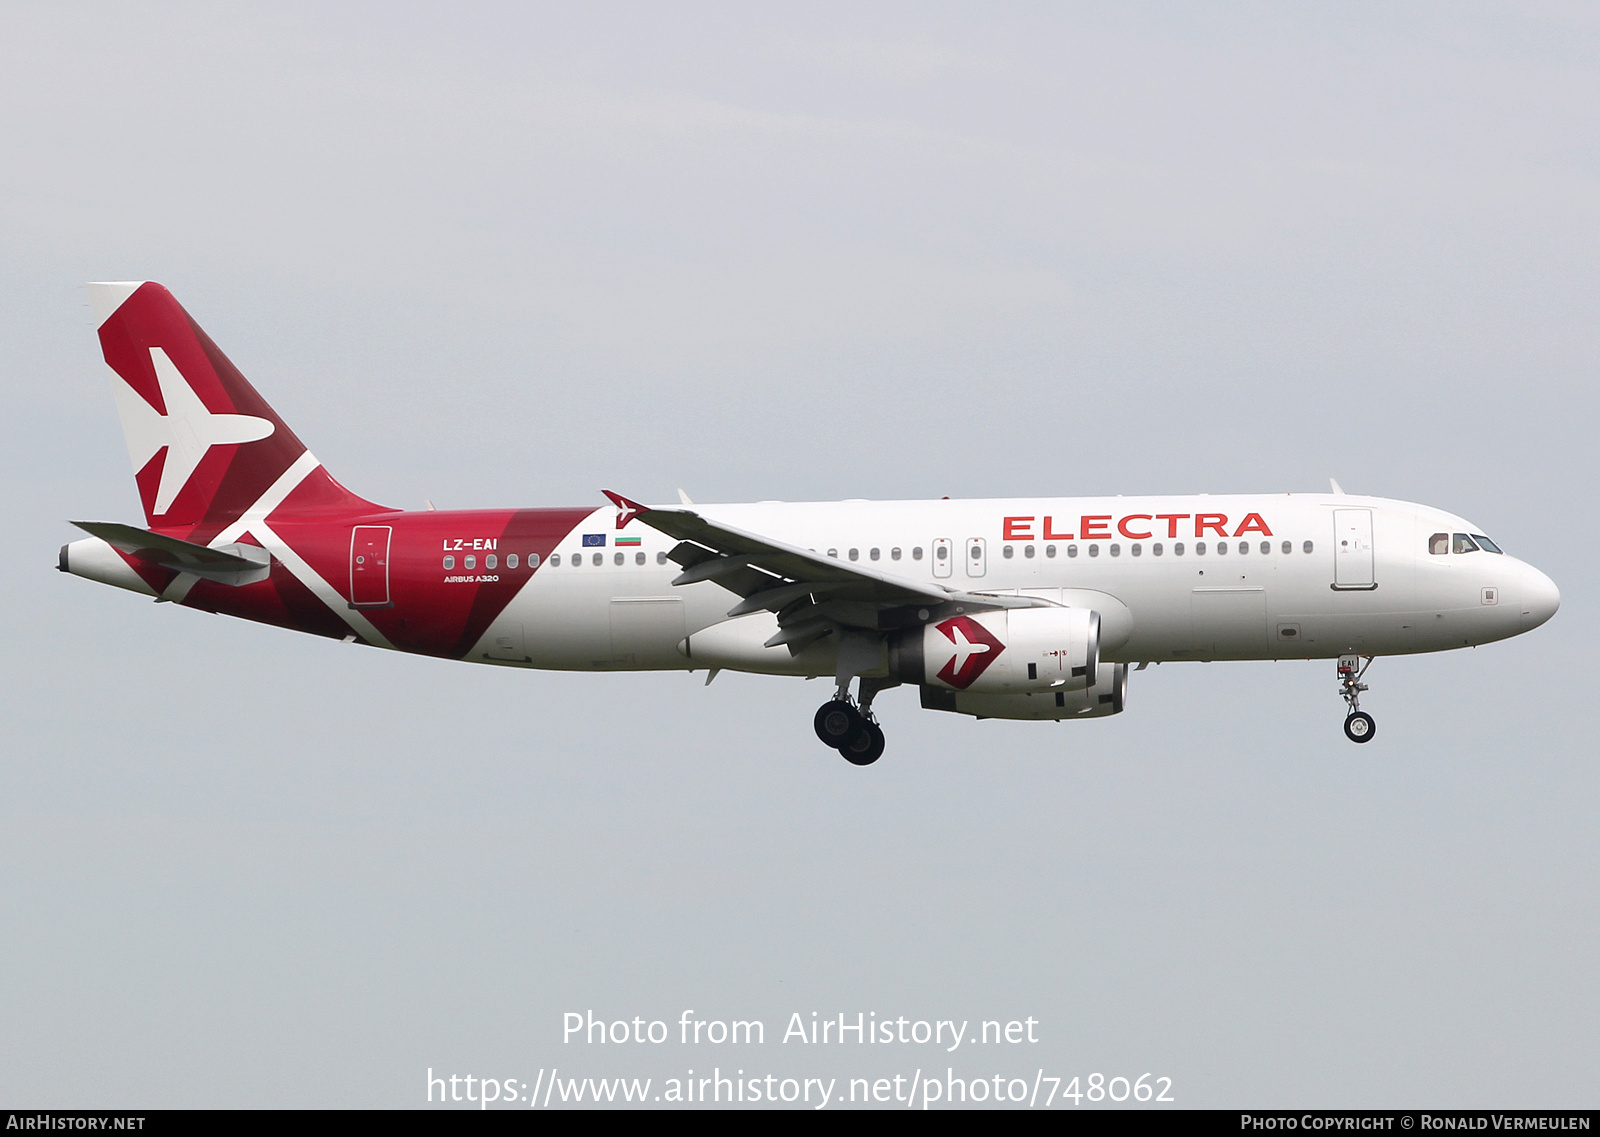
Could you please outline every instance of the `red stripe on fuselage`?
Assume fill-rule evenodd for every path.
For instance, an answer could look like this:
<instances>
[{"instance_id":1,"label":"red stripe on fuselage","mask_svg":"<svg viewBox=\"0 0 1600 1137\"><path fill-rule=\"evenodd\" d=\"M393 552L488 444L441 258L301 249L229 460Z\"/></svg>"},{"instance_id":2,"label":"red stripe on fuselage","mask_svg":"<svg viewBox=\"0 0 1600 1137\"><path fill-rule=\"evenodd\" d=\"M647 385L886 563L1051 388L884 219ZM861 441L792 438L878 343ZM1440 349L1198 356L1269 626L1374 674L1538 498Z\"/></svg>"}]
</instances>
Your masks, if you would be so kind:
<instances>
[{"instance_id":1,"label":"red stripe on fuselage","mask_svg":"<svg viewBox=\"0 0 1600 1137\"><path fill-rule=\"evenodd\" d=\"M528 568L532 556L542 566L564 537L594 512L587 508L384 513L333 520L290 510L295 494L268 522L274 532L340 595L340 603L349 604L351 531L357 525L383 525L393 528L388 560L390 607L358 609L398 650L451 658L463 657L537 570ZM205 609L325 635L351 634L343 616L318 600L308 608L309 593L283 565L275 562L269 580L242 587L198 583L184 602ZM444 569L445 547L461 540L468 547L450 552L455 567ZM491 551L497 557L496 569L487 569L484 562ZM469 551L476 559L475 568L467 571L464 562ZM517 568L507 568L508 555L517 555ZM473 541L493 543L492 547L470 548ZM445 580L467 576L474 580Z\"/></svg>"}]
</instances>

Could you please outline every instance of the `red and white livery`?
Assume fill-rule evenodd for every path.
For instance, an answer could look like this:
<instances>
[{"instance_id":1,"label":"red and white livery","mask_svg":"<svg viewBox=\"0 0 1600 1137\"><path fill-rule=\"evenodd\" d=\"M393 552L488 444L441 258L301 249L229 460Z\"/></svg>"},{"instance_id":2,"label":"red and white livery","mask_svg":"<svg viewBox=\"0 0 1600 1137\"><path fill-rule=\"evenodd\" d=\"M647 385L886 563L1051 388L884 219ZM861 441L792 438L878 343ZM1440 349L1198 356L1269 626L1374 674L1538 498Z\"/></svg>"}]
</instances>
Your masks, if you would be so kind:
<instances>
[{"instance_id":1,"label":"red and white livery","mask_svg":"<svg viewBox=\"0 0 1600 1137\"><path fill-rule=\"evenodd\" d=\"M702 670L833 677L837 692L815 717L817 735L857 765L875 761L885 746L872 701L885 688L915 685L925 708L996 718L1064 720L1122 711L1131 667L1160 661L1336 658L1349 738L1369 742L1374 720L1358 706L1366 668L1377 655L1442 651L1511 637L1544 623L1559 608L1559 591L1545 574L1500 550L1476 524L1428 506L1343 493L877 502L643 505L608 490L602 507L405 512L376 504L340 486L161 284L124 281L89 288L147 524L76 522L89 535L60 549L60 570L168 601L358 643L501 666L574 670Z\"/></svg>"}]
</instances>

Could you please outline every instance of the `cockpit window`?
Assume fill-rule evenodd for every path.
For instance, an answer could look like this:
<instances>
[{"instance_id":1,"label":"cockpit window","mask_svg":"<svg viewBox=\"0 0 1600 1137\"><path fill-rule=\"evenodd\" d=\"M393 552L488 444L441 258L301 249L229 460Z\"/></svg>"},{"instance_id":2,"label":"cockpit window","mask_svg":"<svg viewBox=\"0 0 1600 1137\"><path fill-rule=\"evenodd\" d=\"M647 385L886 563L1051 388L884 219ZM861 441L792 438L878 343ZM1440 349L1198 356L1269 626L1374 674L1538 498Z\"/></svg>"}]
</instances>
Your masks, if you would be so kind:
<instances>
[{"instance_id":1,"label":"cockpit window","mask_svg":"<svg viewBox=\"0 0 1600 1137\"><path fill-rule=\"evenodd\" d=\"M1456 532L1453 536L1452 553L1460 554L1478 551L1478 546L1468 534Z\"/></svg>"},{"instance_id":2,"label":"cockpit window","mask_svg":"<svg viewBox=\"0 0 1600 1137\"><path fill-rule=\"evenodd\" d=\"M1476 534L1472 536L1474 540L1481 549L1496 554L1503 554L1501 549L1485 536Z\"/></svg>"},{"instance_id":3,"label":"cockpit window","mask_svg":"<svg viewBox=\"0 0 1600 1137\"><path fill-rule=\"evenodd\" d=\"M1428 550L1431 555L1447 555L1449 551L1449 533L1440 532L1432 535L1429 539Z\"/></svg>"}]
</instances>

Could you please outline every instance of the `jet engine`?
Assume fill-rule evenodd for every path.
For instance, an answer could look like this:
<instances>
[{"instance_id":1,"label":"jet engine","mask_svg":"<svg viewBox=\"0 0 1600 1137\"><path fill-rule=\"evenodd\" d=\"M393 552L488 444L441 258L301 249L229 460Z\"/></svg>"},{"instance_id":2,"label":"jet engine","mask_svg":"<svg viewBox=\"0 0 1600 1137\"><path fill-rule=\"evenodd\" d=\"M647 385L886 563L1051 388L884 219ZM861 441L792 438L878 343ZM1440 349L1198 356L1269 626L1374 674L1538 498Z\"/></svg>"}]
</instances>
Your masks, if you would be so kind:
<instances>
[{"instance_id":1,"label":"jet engine","mask_svg":"<svg viewBox=\"0 0 1600 1137\"><path fill-rule=\"evenodd\" d=\"M1100 664L1094 685L1084 689L1011 694L974 693L927 685L921 686L921 704L924 709L943 710L985 718L1032 720L1057 720L1108 716L1124 710L1128 678L1128 666L1124 664Z\"/></svg>"},{"instance_id":2,"label":"jet engine","mask_svg":"<svg viewBox=\"0 0 1600 1137\"><path fill-rule=\"evenodd\" d=\"M1098 683L1101 621L1097 612L1085 608L1051 607L1001 610L951 616L898 634L890 643L889 673L905 682L944 690L984 694L1080 691Z\"/></svg>"}]
</instances>

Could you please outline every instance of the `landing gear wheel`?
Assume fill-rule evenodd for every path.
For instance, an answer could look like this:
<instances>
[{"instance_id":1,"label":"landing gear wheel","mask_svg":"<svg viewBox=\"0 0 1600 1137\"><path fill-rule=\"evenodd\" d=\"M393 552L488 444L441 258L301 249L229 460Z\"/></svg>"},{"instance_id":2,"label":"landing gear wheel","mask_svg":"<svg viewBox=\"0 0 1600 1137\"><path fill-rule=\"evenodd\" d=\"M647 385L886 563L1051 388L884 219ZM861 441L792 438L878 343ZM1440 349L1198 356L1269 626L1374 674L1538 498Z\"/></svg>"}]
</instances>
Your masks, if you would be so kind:
<instances>
[{"instance_id":1,"label":"landing gear wheel","mask_svg":"<svg viewBox=\"0 0 1600 1137\"><path fill-rule=\"evenodd\" d=\"M1344 724L1344 732L1351 741L1358 743L1367 743L1375 736L1375 722L1371 715L1360 711L1355 711L1348 716Z\"/></svg>"},{"instance_id":2,"label":"landing gear wheel","mask_svg":"<svg viewBox=\"0 0 1600 1137\"><path fill-rule=\"evenodd\" d=\"M849 703L837 698L823 705L815 714L814 727L817 737L826 745L837 748L845 744L865 722L859 712Z\"/></svg>"},{"instance_id":3,"label":"landing gear wheel","mask_svg":"<svg viewBox=\"0 0 1600 1137\"><path fill-rule=\"evenodd\" d=\"M849 763L859 766L870 765L878 759L884 751L886 744L884 733L876 723L863 720L860 729L838 748Z\"/></svg>"}]
</instances>

